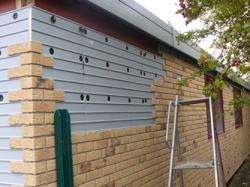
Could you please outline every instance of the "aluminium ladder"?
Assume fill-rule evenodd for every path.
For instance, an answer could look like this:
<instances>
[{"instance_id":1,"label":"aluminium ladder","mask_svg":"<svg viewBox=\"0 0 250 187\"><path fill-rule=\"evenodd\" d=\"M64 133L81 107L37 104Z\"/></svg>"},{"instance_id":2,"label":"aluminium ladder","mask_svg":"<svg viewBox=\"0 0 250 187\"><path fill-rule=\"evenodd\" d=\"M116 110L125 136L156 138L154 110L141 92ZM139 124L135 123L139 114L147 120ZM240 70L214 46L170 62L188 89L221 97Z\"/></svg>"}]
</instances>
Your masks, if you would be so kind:
<instances>
[{"instance_id":1,"label":"aluminium ladder","mask_svg":"<svg viewBox=\"0 0 250 187\"><path fill-rule=\"evenodd\" d=\"M210 97L199 98L187 100L179 101L179 98L177 94L175 101L170 101L169 103L167 115L166 132L166 142L168 146L168 137L170 124L170 120L171 108L174 107L174 117L173 126L172 145L170 146L171 150L170 158L169 173L168 183L168 187L173 187L173 174L175 170L179 171L180 187L184 187L184 183L183 172L184 169L210 169L208 168L214 169L215 187L224 187L225 185L221 158L218 139L215 127L214 126L213 117L212 102L212 98ZM212 139L212 145L213 159L206 161L181 161L181 155L179 150L180 144L179 140L178 123L178 114L180 105L186 105L197 104L200 103L208 103L209 114ZM175 162L175 157L177 157L179 161Z\"/></svg>"}]
</instances>

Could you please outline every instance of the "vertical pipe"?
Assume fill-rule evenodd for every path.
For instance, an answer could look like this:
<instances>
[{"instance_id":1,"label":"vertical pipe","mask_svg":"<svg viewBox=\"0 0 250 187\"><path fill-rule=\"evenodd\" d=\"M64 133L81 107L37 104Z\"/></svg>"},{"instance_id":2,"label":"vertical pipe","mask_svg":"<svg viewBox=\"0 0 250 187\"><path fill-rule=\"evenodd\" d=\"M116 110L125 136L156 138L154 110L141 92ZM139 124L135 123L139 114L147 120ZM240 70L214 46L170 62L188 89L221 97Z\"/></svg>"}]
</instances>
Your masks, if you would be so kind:
<instances>
[{"instance_id":1,"label":"vertical pipe","mask_svg":"<svg viewBox=\"0 0 250 187\"><path fill-rule=\"evenodd\" d=\"M166 130L166 141L167 145L169 145L168 142L169 126L170 126L170 118L172 103L172 101L169 102L169 103L167 115Z\"/></svg>"},{"instance_id":2,"label":"vertical pipe","mask_svg":"<svg viewBox=\"0 0 250 187\"><path fill-rule=\"evenodd\" d=\"M218 180L219 182L218 175L218 166L216 152L215 134L214 124L213 117L212 103L212 99L210 95L209 100L209 106L210 122L211 129L212 139L213 153L214 167L215 183L215 187L218 187Z\"/></svg>"},{"instance_id":3,"label":"vertical pipe","mask_svg":"<svg viewBox=\"0 0 250 187\"><path fill-rule=\"evenodd\" d=\"M172 142L171 151L170 160L169 171L168 186L168 187L172 187L173 171L173 167L175 147L176 135L177 126L176 128L177 121L178 109L178 96L176 96L175 105L174 117L173 132Z\"/></svg>"}]
</instances>

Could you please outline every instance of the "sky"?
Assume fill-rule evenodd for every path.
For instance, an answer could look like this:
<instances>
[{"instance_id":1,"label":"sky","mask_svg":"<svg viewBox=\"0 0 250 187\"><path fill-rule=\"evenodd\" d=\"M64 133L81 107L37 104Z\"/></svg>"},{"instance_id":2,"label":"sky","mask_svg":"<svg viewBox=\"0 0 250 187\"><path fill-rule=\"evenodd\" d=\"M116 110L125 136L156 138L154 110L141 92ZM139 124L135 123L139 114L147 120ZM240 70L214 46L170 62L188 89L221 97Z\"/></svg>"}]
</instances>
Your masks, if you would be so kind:
<instances>
[{"instance_id":1,"label":"sky","mask_svg":"<svg viewBox=\"0 0 250 187\"><path fill-rule=\"evenodd\" d=\"M202 24L203 23L197 22L199 21L189 24L188 27L185 23L185 19L181 16L183 15L176 14L176 12L179 8L179 0L135 0L136 2L140 4L165 22L170 23L177 31L181 33L190 30L190 29L201 28ZM214 56L216 56L218 52L214 49L212 49L209 47L211 43L212 39L213 38L209 38L199 43L199 46L206 50L207 51Z\"/></svg>"}]
</instances>

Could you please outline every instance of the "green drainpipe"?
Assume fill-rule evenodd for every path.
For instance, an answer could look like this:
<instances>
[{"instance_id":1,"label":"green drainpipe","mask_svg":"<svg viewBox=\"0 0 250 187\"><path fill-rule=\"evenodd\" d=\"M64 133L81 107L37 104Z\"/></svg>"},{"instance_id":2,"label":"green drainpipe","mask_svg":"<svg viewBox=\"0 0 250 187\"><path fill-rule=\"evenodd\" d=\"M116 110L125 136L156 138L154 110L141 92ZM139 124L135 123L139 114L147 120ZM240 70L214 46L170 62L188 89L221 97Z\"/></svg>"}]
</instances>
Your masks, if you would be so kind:
<instances>
[{"instance_id":1,"label":"green drainpipe","mask_svg":"<svg viewBox=\"0 0 250 187\"><path fill-rule=\"evenodd\" d=\"M56 160L57 180L57 186L60 187L72 187L74 186L73 179L72 156L72 151L71 132L71 128L70 115L68 111L64 109L59 109L61 110L56 110L54 118L55 124L55 136L56 156Z\"/></svg>"}]
</instances>

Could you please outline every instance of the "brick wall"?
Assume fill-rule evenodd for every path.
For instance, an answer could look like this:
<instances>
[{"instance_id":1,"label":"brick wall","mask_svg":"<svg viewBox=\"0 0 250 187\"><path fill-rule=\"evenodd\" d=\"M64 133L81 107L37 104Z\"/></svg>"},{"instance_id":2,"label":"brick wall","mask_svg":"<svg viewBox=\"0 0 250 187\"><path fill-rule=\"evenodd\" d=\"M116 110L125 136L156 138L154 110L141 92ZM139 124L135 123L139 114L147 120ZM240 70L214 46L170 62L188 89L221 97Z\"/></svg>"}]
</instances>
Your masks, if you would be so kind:
<instances>
[{"instance_id":1,"label":"brick wall","mask_svg":"<svg viewBox=\"0 0 250 187\"><path fill-rule=\"evenodd\" d=\"M132 128L102 131L90 133L79 133L73 135L73 149L74 175L75 185L83 187L102 186L108 187L131 186L150 186L164 186L167 179L169 160L169 150L164 142L165 140L165 128L166 116L165 114L169 100L174 100L177 93L181 99L203 97L202 90L204 83L204 76L199 77L192 81L188 87L177 88L177 76L189 75L196 68L179 59L167 54L163 55L167 62L164 67L166 70L166 75L163 80L155 81L151 88L154 93L153 102L155 106L155 111L153 115L156 121L156 125L145 127ZM205 104L181 107L179 121L182 154L184 159L202 159L204 160L212 158L211 148L212 148L211 142L208 138L207 127L207 117ZM243 128L235 129L233 116L229 113L225 113L225 133L218 136L220 141L226 180L230 178L247 156L250 150L248 145L250 132L249 113L247 117L247 109L244 109L244 124ZM214 186L213 174L213 170L201 170L197 171L184 171L185 184L188 186ZM226 112L229 106L228 103L233 96L232 87L229 86L224 88L224 107ZM175 183L179 183L176 179Z\"/></svg>"},{"instance_id":2,"label":"brick wall","mask_svg":"<svg viewBox=\"0 0 250 187\"><path fill-rule=\"evenodd\" d=\"M168 54L162 54L167 62L164 66L166 73L164 80L155 81L151 88L154 93L153 102L155 106L154 116L156 123L150 126L109 130L92 132L73 133L72 137L74 180L75 186L88 187L115 187L126 186L133 187L144 186L148 187L159 186L164 186L168 177L169 151L165 143L165 133L166 111L169 100L173 100L176 94L180 95L180 99L203 97L202 90L205 81L203 76L197 78L190 83L188 87L177 88L177 76L189 75L195 67L188 64L179 59ZM9 77L21 80L22 89L9 93L9 100L15 102L21 102L22 108L22 114L8 117L11 125L22 125L22 138L12 138L10 146L14 149L23 149L23 162L12 162L11 167L12 172L24 173L25 186L56 186L54 137L53 116L55 109L55 102L64 100L63 93L53 89L53 80L42 79L42 66L53 67L53 59L42 55L42 45L35 43L26 43L9 47L9 55L20 55L20 67L9 70ZM181 147L181 151L184 159L211 159L211 142L208 138L206 108L204 104L193 106L181 106L179 120ZM219 135L226 179L230 178L248 155L250 148L250 109L243 109L244 123L242 128L235 129L234 118L230 113L225 113L225 133ZM200 171L184 171L185 186L213 186L213 170ZM223 90L225 111L229 108L228 104L233 96L232 87L228 86Z\"/></svg>"},{"instance_id":3,"label":"brick wall","mask_svg":"<svg viewBox=\"0 0 250 187\"><path fill-rule=\"evenodd\" d=\"M23 162L12 162L10 168L13 173L22 173L24 176L24 186L56 186L55 156L54 141L54 129L53 122L55 107L55 102L64 100L64 93L54 90L53 80L50 80L42 78L44 66L49 67L53 67L54 62L51 57L42 56L42 45L38 43L30 42L8 46L8 52L9 56L19 56L20 67L8 69L8 75L10 79L19 79L21 84L21 90L11 91L8 94L8 98L10 102L21 102L21 114L13 115L9 115L9 124L16 126L16 125L21 126L22 132L22 138L11 138L10 145L11 149L21 149L23 153Z\"/></svg>"}]
</instances>

